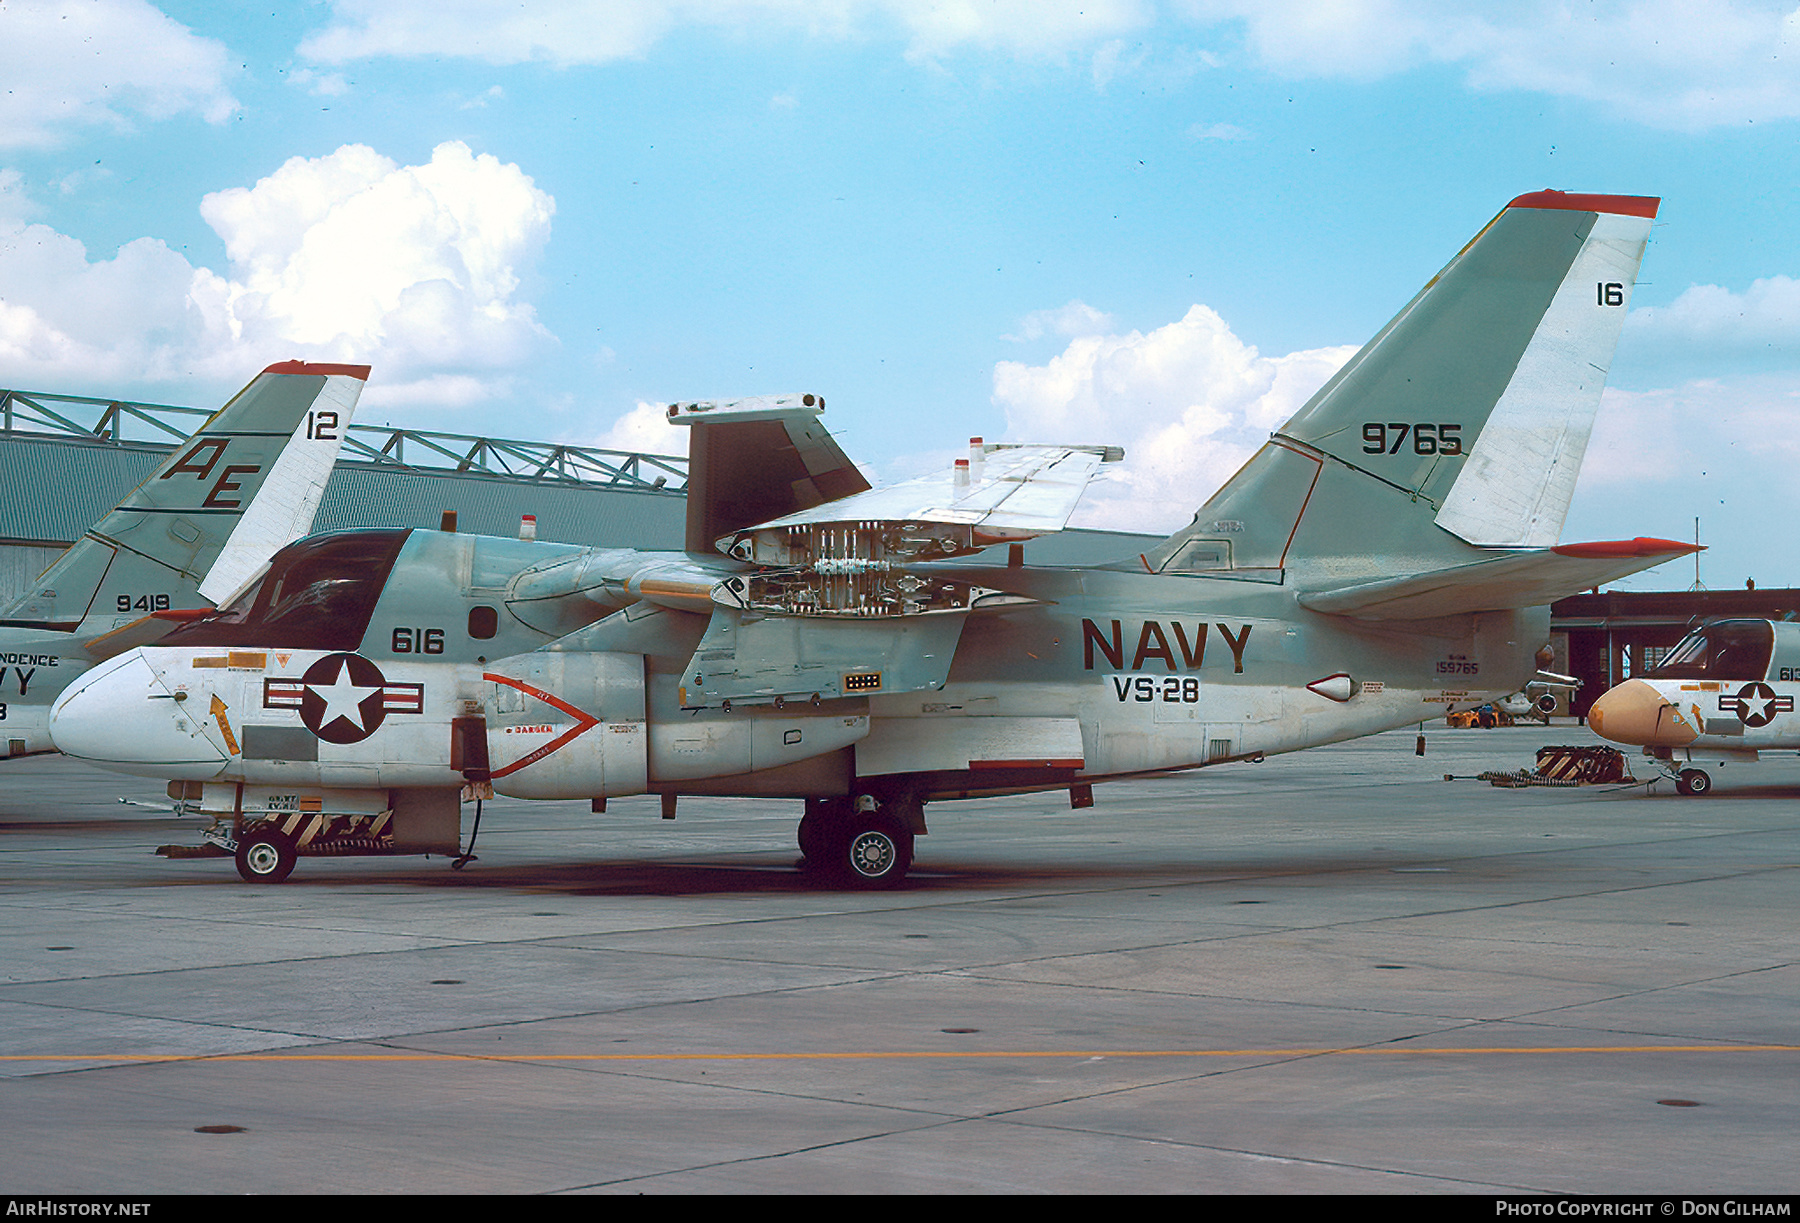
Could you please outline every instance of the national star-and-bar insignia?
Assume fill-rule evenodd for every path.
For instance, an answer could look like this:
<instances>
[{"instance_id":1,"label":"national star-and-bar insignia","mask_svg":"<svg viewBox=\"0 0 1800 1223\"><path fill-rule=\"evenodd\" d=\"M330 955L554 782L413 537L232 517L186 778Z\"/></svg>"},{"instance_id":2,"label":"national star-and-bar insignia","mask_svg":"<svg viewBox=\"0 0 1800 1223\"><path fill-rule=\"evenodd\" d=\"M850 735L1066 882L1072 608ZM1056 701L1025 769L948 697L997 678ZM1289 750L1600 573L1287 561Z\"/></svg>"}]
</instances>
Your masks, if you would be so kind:
<instances>
[{"instance_id":1,"label":"national star-and-bar insignia","mask_svg":"<svg viewBox=\"0 0 1800 1223\"><path fill-rule=\"evenodd\" d=\"M1735 713L1747 728L1759 728L1771 722L1777 713L1792 712L1796 706L1792 695L1779 695L1766 683L1752 682L1745 685L1735 694L1721 694L1719 698L1720 712Z\"/></svg>"},{"instance_id":2,"label":"national star-and-bar insignia","mask_svg":"<svg viewBox=\"0 0 1800 1223\"><path fill-rule=\"evenodd\" d=\"M369 737L380 727L388 714L419 714L423 712L423 684L389 682L373 662L357 654L337 652L315 661L299 679L264 678L263 708L299 711L303 723L321 740L338 744L356 743Z\"/></svg>"}]
</instances>

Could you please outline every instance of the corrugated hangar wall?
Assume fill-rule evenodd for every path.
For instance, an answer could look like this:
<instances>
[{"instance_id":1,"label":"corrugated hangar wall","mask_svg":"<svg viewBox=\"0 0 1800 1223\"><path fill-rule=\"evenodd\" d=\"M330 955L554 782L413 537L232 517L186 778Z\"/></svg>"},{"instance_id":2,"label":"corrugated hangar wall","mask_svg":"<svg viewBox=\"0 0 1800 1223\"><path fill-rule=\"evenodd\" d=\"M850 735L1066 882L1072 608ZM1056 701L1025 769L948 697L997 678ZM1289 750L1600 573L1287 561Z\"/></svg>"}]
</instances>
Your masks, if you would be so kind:
<instances>
[{"instance_id":1,"label":"corrugated hangar wall","mask_svg":"<svg viewBox=\"0 0 1800 1223\"><path fill-rule=\"evenodd\" d=\"M438 527L443 510L457 510L459 530L482 534L516 536L523 514L537 514L540 539L608 546L680 549L684 534L685 498L680 492L615 489L597 485L507 478L492 475L340 462L327 486L314 527L321 531L371 526ZM88 442L65 438L13 438L0 441L0 603L16 597L58 554L151 474L169 448L145 444Z\"/></svg>"},{"instance_id":2,"label":"corrugated hangar wall","mask_svg":"<svg viewBox=\"0 0 1800 1223\"><path fill-rule=\"evenodd\" d=\"M459 531L513 537L524 513L538 516L538 539L601 546L677 551L683 547L686 498L681 492L609 487L597 483L511 478L492 474L340 462L329 482L314 527L320 531L376 526L438 528L443 510L457 511ZM59 554L153 471L169 448L145 443L114 443L55 436L13 436L0 440L0 604L15 598ZM1115 532L1071 531L1027 544L1029 561L1042 564L1089 564L1133 556L1158 537ZM980 559L1004 564L1004 547Z\"/></svg>"}]
</instances>

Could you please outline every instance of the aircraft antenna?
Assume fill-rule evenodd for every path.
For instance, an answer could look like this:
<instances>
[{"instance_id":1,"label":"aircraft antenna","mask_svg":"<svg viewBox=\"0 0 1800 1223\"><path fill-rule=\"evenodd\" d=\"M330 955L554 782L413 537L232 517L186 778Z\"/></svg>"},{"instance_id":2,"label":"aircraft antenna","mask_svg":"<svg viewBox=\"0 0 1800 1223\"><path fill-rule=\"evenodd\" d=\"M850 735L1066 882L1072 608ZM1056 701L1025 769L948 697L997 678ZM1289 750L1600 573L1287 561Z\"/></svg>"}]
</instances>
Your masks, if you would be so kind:
<instances>
[{"instance_id":1,"label":"aircraft antenna","mask_svg":"<svg viewBox=\"0 0 1800 1223\"><path fill-rule=\"evenodd\" d=\"M1695 540L1696 550L1694 554L1695 570L1694 584L1690 587L1690 592L1703 592L1707 590L1700 577L1700 517L1695 516Z\"/></svg>"}]
</instances>

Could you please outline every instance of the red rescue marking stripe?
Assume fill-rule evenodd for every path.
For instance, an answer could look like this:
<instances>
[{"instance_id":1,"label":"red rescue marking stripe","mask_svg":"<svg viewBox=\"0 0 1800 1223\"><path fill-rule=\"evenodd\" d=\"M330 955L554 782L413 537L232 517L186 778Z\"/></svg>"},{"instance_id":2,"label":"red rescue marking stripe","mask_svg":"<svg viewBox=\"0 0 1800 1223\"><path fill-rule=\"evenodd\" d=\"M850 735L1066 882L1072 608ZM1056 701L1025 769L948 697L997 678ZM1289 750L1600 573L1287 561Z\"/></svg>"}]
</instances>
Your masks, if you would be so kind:
<instances>
[{"instance_id":1,"label":"red rescue marking stripe","mask_svg":"<svg viewBox=\"0 0 1800 1223\"><path fill-rule=\"evenodd\" d=\"M496 780L533 764L553 753L598 724L599 720L555 696L524 682L493 673L484 673L484 679L517 689L573 717L577 724L565 733L504 768L492 772L489 780Z\"/></svg>"}]
</instances>

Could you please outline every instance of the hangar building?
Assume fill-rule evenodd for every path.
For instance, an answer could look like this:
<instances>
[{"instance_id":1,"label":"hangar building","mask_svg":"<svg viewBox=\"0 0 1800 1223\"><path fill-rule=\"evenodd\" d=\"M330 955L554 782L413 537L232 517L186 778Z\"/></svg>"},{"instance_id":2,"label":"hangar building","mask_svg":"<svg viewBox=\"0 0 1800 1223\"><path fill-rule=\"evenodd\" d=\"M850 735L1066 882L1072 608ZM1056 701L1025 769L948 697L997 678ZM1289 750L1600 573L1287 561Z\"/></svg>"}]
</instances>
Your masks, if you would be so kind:
<instances>
[{"instance_id":1,"label":"hangar building","mask_svg":"<svg viewBox=\"0 0 1800 1223\"><path fill-rule=\"evenodd\" d=\"M1800 588L1756 589L1700 590L1664 592L1604 591L1566 597L1552 605L1552 636L1558 662L1552 666L1584 681L1571 703L1569 712L1584 717L1591 704L1609 688L1650 668L1693 627L1706 620L1733 618L1781 620L1800 617Z\"/></svg>"},{"instance_id":2,"label":"hangar building","mask_svg":"<svg viewBox=\"0 0 1800 1223\"><path fill-rule=\"evenodd\" d=\"M680 550L684 541L686 458L576 446L360 424L352 424L314 524L319 531L371 526L437 528L445 511L455 511L458 530L479 534L514 536L524 515L536 515L538 539L598 546ZM14 598L66 548L147 476L176 443L191 434L212 410L40 392L0 390L0 606ZM1028 544L1033 563L1072 564L1103 562L1134 554L1161 537L1101 531L1069 531Z\"/></svg>"}]
</instances>

